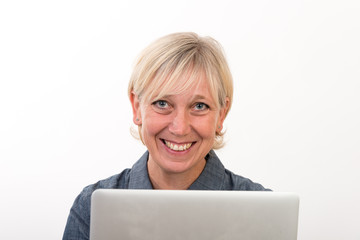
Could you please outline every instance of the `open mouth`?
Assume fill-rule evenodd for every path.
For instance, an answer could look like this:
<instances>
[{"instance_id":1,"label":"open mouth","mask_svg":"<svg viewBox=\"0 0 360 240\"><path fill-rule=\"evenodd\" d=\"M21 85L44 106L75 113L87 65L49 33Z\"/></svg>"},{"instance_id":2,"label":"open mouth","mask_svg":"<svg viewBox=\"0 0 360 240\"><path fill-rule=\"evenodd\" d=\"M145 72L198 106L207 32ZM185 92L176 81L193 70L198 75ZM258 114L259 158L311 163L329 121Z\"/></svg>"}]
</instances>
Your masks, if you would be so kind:
<instances>
[{"instance_id":1,"label":"open mouth","mask_svg":"<svg viewBox=\"0 0 360 240\"><path fill-rule=\"evenodd\" d=\"M176 151L184 151L189 149L195 142L181 144L177 144L172 142L167 141L163 139L161 139L164 144L170 149Z\"/></svg>"}]
</instances>

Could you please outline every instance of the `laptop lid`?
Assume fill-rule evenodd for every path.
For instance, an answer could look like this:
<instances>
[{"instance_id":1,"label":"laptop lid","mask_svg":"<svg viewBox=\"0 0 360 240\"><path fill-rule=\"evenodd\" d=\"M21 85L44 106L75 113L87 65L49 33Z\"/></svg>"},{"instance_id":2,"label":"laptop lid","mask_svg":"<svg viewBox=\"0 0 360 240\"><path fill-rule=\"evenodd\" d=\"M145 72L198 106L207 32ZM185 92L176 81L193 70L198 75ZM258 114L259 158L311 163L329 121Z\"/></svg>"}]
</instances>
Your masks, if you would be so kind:
<instances>
[{"instance_id":1,"label":"laptop lid","mask_svg":"<svg viewBox=\"0 0 360 240\"><path fill-rule=\"evenodd\" d=\"M161 240L181 240L188 239L201 240L222 239L231 240L235 239L250 240L297 240L299 198L296 194L290 193L264 192L234 191L190 191L156 190L129 190L101 189L95 191L92 196L91 213L90 240L138 240L142 239Z\"/></svg>"}]
</instances>

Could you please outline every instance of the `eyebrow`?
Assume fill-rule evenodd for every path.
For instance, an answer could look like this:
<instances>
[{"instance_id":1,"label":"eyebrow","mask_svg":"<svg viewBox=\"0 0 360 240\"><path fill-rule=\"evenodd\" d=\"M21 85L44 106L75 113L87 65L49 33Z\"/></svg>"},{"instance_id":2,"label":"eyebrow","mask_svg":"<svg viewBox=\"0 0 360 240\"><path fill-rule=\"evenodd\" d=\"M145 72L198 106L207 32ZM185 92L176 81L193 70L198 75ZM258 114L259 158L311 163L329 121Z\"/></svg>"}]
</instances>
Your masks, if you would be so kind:
<instances>
[{"instance_id":1,"label":"eyebrow","mask_svg":"<svg viewBox=\"0 0 360 240\"><path fill-rule=\"evenodd\" d=\"M198 94L195 95L194 95L190 98L193 99L205 99L207 98L202 95ZM162 98L172 98L170 97L177 95L175 94L168 94L161 97Z\"/></svg>"},{"instance_id":2,"label":"eyebrow","mask_svg":"<svg viewBox=\"0 0 360 240\"><path fill-rule=\"evenodd\" d=\"M213 101L213 99L211 98L209 99L202 95L198 94L194 95L190 98L190 101L203 100ZM171 94L167 94L169 95L165 95L161 98L157 98L158 100L161 99L167 99L172 97L173 96L175 95Z\"/></svg>"},{"instance_id":3,"label":"eyebrow","mask_svg":"<svg viewBox=\"0 0 360 240\"><path fill-rule=\"evenodd\" d=\"M190 99L193 100L201 99L205 99L207 98L202 95L197 95L199 94L195 95Z\"/></svg>"}]
</instances>

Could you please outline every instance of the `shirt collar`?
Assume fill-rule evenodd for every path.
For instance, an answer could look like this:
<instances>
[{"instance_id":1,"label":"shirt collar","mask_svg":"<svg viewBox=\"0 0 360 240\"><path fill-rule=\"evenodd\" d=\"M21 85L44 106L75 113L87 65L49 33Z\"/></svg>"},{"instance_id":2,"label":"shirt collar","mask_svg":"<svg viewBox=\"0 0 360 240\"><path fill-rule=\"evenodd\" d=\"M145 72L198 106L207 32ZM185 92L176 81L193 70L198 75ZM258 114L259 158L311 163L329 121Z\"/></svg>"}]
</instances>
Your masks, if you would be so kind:
<instances>
[{"instance_id":1,"label":"shirt collar","mask_svg":"<svg viewBox=\"0 0 360 240\"><path fill-rule=\"evenodd\" d=\"M189 188L189 190L219 190L223 189L223 185L225 176L225 169L223 165L213 150L211 150L206 156L205 158L207 162L204 169L198 178ZM134 164L130 173L129 189L153 189L150 179L148 174L147 163L149 153L147 150L138 161Z\"/></svg>"},{"instance_id":2,"label":"shirt collar","mask_svg":"<svg viewBox=\"0 0 360 240\"><path fill-rule=\"evenodd\" d=\"M225 169L223 165L213 150L211 150L207 155L205 158L207 162L204 169L198 178L189 188L189 190L222 190L223 188L224 181L225 175Z\"/></svg>"},{"instance_id":3,"label":"shirt collar","mask_svg":"<svg viewBox=\"0 0 360 240\"><path fill-rule=\"evenodd\" d=\"M129 188L130 189L153 189L148 173L147 166L147 162L149 153L147 150L142 156L133 166L130 173Z\"/></svg>"}]
</instances>

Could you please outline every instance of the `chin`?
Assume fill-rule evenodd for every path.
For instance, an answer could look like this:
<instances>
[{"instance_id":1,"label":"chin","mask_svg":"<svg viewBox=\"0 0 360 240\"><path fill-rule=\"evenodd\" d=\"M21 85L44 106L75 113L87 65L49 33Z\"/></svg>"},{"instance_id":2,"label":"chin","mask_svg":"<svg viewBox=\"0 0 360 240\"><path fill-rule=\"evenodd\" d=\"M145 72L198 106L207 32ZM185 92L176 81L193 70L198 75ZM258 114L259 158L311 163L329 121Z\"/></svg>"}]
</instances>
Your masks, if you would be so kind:
<instances>
[{"instance_id":1,"label":"chin","mask_svg":"<svg viewBox=\"0 0 360 240\"><path fill-rule=\"evenodd\" d=\"M170 162L172 163L168 163L162 164L164 165L160 167L164 170L164 172L170 173L169 174L173 173L174 174L179 174L184 173L192 169L189 165L188 163L180 162Z\"/></svg>"}]
</instances>

